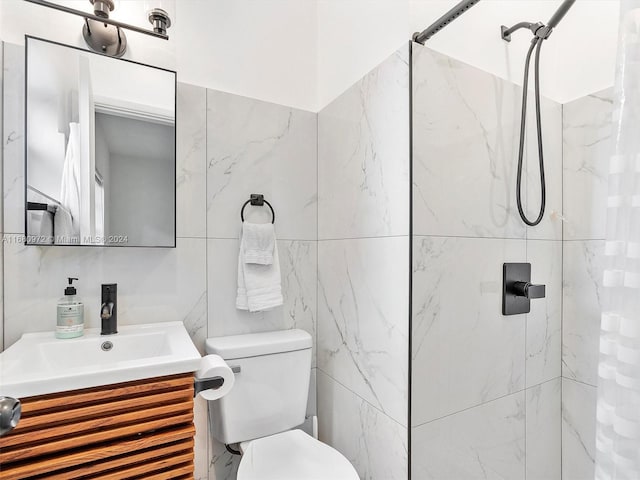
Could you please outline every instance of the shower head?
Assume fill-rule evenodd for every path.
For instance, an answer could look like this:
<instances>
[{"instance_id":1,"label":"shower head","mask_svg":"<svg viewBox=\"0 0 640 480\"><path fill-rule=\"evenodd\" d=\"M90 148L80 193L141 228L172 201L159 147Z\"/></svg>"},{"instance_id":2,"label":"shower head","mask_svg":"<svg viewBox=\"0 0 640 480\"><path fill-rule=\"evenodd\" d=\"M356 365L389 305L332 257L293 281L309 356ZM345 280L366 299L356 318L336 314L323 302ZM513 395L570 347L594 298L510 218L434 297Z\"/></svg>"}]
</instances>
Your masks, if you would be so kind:
<instances>
[{"instance_id":1,"label":"shower head","mask_svg":"<svg viewBox=\"0 0 640 480\"><path fill-rule=\"evenodd\" d=\"M560 6L552 16L546 25L540 22L535 23L527 22L521 22L516 24L509 28L503 25L501 27L501 38L507 42L511 42L511 34L522 28L527 28L537 37L533 40L541 39L544 40L548 38L554 29L566 14L576 0L564 0Z\"/></svg>"},{"instance_id":2,"label":"shower head","mask_svg":"<svg viewBox=\"0 0 640 480\"><path fill-rule=\"evenodd\" d=\"M547 23L547 27L551 29L555 28L575 2L577 0L565 0L560 6Z\"/></svg>"},{"instance_id":3,"label":"shower head","mask_svg":"<svg viewBox=\"0 0 640 480\"><path fill-rule=\"evenodd\" d=\"M480 1L481 0L463 0L456 5L423 31L414 33L413 37L413 41L422 44L431 37Z\"/></svg>"}]
</instances>

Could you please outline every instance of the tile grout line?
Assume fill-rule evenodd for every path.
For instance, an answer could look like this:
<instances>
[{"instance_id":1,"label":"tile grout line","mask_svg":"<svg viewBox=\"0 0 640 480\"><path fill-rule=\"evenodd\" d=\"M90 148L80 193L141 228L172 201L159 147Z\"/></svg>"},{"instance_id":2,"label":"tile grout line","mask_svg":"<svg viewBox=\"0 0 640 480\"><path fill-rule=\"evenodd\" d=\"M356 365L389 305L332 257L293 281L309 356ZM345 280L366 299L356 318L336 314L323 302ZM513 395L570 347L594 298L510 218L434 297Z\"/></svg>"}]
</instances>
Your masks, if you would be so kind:
<instances>
[{"instance_id":1,"label":"tile grout line","mask_svg":"<svg viewBox=\"0 0 640 480\"><path fill-rule=\"evenodd\" d=\"M333 381L341 386L353 395L387 418L391 420L398 425L409 430L409 427L403 424L385 412L379 407L374 405L369 401L356 392L351 389L338 380L332 375L327 372L322 368L317 365L316 369L321 372L328 377Z\"/></svg>"},{"instance_id":2,"label":"tile grout line","mask_svg":"<svg viewBox=\"0 0 640 480\"><path fill-rule=\"evenodd\" d=\"M505 398L521 393L525 393L529 390L546 384L557 380L562 378L561 376L557 376L536 384L499 396L490 400L485 401L465 408L461 410L450 413L427 421L413 426L412 428L418 428L438 421L476 408L481 407Z\"/></svg>"}]
</instances>

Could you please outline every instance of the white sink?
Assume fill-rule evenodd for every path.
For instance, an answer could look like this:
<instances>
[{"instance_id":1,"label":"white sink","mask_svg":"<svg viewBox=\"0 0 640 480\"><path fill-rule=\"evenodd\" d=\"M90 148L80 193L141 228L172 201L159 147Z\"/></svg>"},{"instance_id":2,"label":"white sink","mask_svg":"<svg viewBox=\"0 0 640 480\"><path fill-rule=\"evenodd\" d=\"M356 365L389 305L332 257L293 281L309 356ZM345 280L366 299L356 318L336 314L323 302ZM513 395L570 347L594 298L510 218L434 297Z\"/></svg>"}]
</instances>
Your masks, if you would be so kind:
<instances>
[{"instance_id":1,"label":"white sink","mask_svg":"<svg viewBox=\"0 0 640 480\"><path fill-rule=\"evenodd\" d=\"M56 339L53 332L24 334L19 340L0 355L0 395L22 398L31 396L182 373L193 372L199 368L201 358L181 321L140 325L124 325L118 327L118 335L101 336L98 328L86 329L84 336L73 339Z\"/></svg>"}]
</instances>

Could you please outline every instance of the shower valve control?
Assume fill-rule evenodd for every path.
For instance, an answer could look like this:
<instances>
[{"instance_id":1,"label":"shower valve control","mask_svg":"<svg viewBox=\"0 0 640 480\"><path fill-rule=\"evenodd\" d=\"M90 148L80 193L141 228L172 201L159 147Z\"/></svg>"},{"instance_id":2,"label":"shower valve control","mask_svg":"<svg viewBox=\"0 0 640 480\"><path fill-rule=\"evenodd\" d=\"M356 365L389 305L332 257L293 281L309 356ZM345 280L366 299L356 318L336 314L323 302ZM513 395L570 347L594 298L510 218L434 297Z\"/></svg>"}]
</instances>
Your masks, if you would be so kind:
<instances>
[{"instance_id":1,"label":"shower valve control","mask_svg":"<svg viewBox=\"0 0 640 480\"><path fill-rule=\"evenodd\" d=\"M503 268L502 315L514 315L530 312L530 299L544 298L546 294L546 289L545 285L531 283L531 264L527 263L504 263Z\"/></svg>"},{"instance_id":2,"label":"shower valve control","mask_svg":"<svg viewBox=\"0 0 640 480\"><path fill-rule=\"evenodd\" d=\"M525 297L530 299L545 298L545 285L535 285L528 282L514 282L512 290L516 295Z\"/></svg>"}]
</instances>

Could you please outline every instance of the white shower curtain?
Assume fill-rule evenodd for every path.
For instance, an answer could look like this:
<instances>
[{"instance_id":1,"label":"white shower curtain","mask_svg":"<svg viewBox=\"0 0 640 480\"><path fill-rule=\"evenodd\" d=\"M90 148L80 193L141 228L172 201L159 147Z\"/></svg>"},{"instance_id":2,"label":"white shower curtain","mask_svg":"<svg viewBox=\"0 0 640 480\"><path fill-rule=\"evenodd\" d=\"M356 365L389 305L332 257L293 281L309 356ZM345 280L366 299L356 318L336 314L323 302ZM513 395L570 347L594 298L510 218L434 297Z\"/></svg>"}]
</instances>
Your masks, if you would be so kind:
<instances>
[{"instance_id":1,"label":"white shower curtain","mask_svg":"<svg viewBox=\"0 0 640 480\"><path fill-rule=\"evenodd\" d=\"M596 480L640 480L640 0L621 0L613 137L614 148L609 161L607 231L605 249L604 295L602 303L597 419L596 454Z\"/></svg>"}]
</instances>

